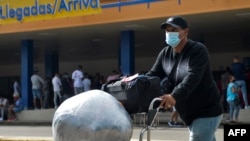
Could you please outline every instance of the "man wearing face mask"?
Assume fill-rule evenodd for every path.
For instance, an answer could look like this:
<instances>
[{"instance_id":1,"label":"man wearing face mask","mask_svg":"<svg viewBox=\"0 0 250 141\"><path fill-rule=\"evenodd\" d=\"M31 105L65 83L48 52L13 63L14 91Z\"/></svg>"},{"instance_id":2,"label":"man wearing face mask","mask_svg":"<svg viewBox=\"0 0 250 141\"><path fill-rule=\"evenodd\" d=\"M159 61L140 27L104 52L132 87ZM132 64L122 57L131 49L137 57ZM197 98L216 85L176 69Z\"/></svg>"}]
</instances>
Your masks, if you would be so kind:
<instances>
[{"instance_id":1,"label":"man wearing face mask","mask_svg":"<svg viewBox=\"0 0 250 141\"><path fill-rule=\"evenodd\" d=\"M209 54L205 45L199 42L193 41L187 37L189 30L187 21L183 17L177 16L169 17L165 22L161 24L161 29L165 31L166 35L166 40L167 46L161 50L153 66L147 75L160 77L161 79L168 77L172 85L172 89L168 92L161 96L162 100L160 106L167 108L175 107L180 117L188 127L190 135L189 136L189 141L215 141L215 133L222 119L222 108L219 91L213 77L209 60Z\"/></svg>"}]
</instances>

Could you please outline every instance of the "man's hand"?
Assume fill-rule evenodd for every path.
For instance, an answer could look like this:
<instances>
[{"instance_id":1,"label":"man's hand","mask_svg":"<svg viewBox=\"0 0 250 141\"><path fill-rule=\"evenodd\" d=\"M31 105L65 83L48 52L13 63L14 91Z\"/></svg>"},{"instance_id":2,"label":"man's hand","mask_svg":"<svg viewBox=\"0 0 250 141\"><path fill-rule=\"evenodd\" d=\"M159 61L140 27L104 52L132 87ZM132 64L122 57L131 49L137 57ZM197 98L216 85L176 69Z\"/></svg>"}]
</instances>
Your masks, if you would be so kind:
<instances>
[{"instance_id":1,"label":"man's hand","mask_svg":"<svg viewBox=\"0 0 250 141\"><path fill-rule=\"evenodd\" d=\"M176 104L176 100L173 98L171 94L166 94L162 96L161 95L162 100L160 106L166 109L170 109L171 108Z\"/></svg>"}]
</instances>

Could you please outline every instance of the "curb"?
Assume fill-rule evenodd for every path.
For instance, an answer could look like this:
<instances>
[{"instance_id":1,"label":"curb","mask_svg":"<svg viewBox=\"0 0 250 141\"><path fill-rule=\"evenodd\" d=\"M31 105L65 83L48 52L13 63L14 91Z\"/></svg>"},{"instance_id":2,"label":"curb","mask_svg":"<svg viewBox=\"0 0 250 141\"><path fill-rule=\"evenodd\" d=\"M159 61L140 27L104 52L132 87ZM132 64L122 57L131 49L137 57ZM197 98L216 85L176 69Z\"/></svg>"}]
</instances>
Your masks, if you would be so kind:
<instances>
[{"instance_id":1,"label":"curb","mask_svg":"<svg viewBox=\"0 0 250 141\"><path fill-rule=\"evenodd\" d=\"M0 141L53 141L53 138L51 137L12 137L0 136Z\"/></svg>"},{"instance_id":2,"label":"curb","mask_svg":"<svg viewBox=\"0 0 250 141\"><path fill-rule=\"evenodd\" d=\"M0 121L0 125L9 126L51 126L52 124L52 122L37 121L11 121L13 122L7 121L2 121L1 123Z\"/></svg>"},{"instance_id":3,"label":"curb","mask_svg":"<svg viewBox=\"0 0 250 141\"><path fill-rule=\"evenodd\" d=\"M47 137L41 137L43 138L35 137L14 137L16 138L12 137L1 137L0 135L0 141L53 141L53 138ZM129 141L138 141L138 139L132 139ZM153 140L156 141L163 141L161 140Z\"/></svg>"}]
</instances>

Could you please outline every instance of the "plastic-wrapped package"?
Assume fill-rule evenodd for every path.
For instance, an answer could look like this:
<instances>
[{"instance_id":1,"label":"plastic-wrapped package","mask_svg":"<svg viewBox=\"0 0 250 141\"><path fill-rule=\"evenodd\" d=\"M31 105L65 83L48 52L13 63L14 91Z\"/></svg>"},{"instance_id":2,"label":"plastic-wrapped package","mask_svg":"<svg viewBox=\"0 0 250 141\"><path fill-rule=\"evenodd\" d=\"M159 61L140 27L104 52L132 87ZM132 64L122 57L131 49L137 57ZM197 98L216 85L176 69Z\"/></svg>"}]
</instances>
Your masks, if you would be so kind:
<instances>
[{"instance_id":1,"label":"plastic-wrapped package","mask_svg":"<svg viewBox=\"0 0 250 141\"><path fill-rule=\"evenodd\" d=\"M53 137L54 141L129 141L132 136L133 128L131 119L129 115L122 105L112 96L104 91L98 90L91 90L72 97L66 100L59 106L54 115L52 125L52 129Z\"/></svg>"}]
</instances>

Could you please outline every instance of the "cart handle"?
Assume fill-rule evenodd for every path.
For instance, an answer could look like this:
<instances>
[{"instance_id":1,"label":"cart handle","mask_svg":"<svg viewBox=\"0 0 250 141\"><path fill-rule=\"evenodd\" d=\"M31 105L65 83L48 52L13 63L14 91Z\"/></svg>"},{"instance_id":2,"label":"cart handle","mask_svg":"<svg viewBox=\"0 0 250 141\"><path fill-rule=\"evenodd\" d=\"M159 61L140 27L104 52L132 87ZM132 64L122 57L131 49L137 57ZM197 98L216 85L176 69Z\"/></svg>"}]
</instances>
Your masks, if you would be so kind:
<instances>
[{"instance_id":1,"label":"cart handle","mask_svg":"<svg viewBox=\"0 0 250 141\"><path fill-rule=\"evenodd\" d=\"M155 102L160 101L162 101L162 98L156 97L158 98L154 98L151 102L149 108L149 110L152 110ZM159 110L160 108L164 108L160 106L156 109Z\"/></svg>"}]
</instances>

